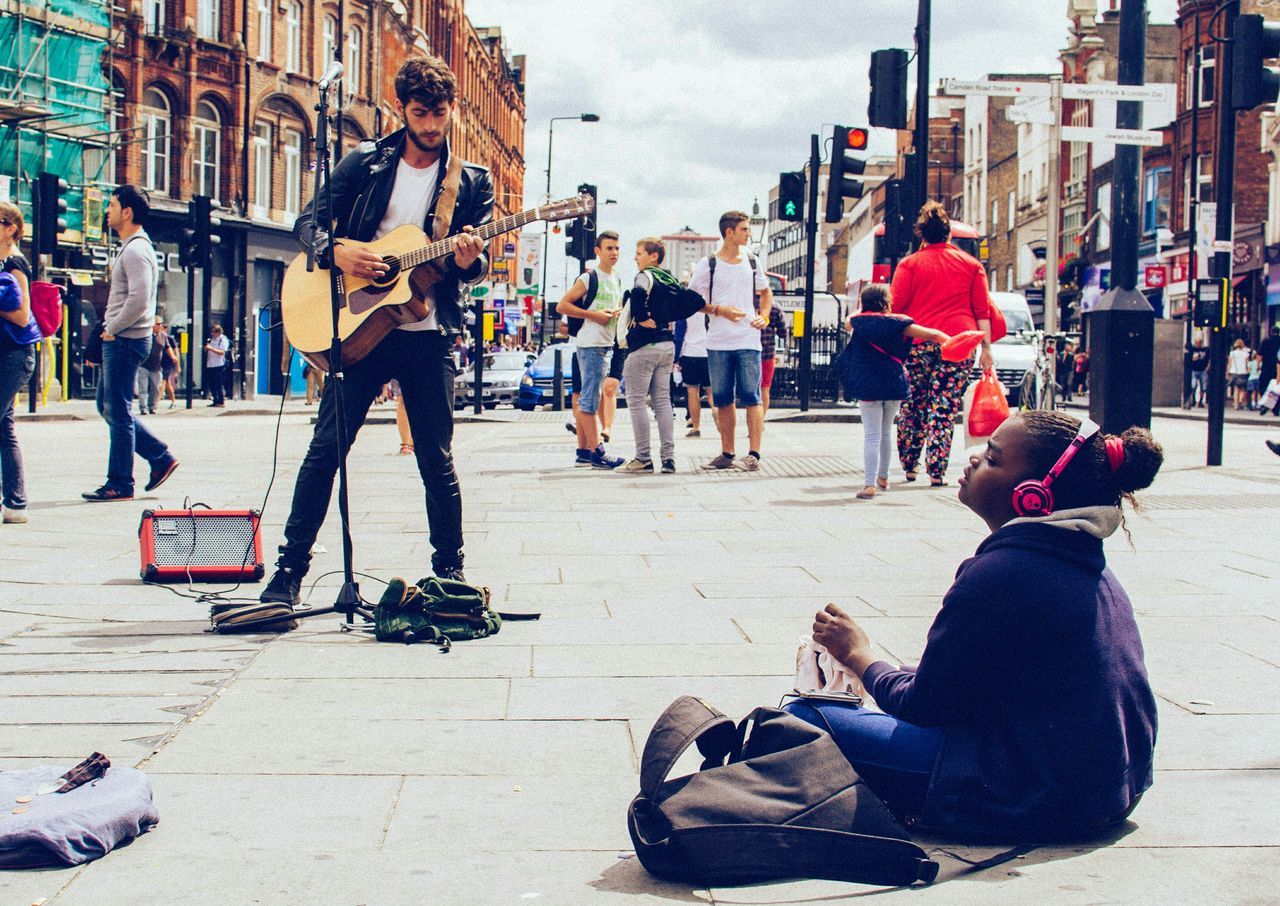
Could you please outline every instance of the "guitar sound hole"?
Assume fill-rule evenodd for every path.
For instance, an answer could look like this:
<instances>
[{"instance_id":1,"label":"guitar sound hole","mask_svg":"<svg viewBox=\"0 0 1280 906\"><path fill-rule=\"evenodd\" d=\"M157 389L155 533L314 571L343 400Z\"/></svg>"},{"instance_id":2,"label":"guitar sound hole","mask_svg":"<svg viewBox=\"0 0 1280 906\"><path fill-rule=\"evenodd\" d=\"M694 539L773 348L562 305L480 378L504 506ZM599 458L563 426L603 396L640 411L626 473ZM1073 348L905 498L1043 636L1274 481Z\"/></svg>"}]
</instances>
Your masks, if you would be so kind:
<instances>
[{"instance_id":1,"label":"guitar sound hole","mask_svg":"<svg viewBox=\"0 0 1280 906\"><path fill-rule=\"evenodd\" d=\"M397 280L401 270L400 262L398 258L391 256L384 256L382 260L387 265L388 269L386 273L381 277L373 281L374 285L385 286L393 283Z\"/></svg>"}]
</instances>

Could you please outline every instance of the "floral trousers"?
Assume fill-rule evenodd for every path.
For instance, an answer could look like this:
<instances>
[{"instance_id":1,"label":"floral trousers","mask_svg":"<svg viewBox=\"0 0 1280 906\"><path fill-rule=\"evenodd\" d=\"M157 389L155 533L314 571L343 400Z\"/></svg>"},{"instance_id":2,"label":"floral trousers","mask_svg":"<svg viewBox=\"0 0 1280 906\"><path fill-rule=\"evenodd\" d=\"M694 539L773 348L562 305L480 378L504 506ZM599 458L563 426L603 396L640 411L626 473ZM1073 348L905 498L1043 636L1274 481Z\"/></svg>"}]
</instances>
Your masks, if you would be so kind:
<instances>
[{"instance_id":1,"label":"floral trousers","mask_svg":"<svg viewBox=\"0 0 1280 906\"><path fill-rule=\"evenodd\" d=\"M897 437L899 457L904 471L916 471L923 451L925 460L925 470L931 479L943 480L948 465L954 431L954 417L961 407L971 368L970 361L955 363L941 359L941 347L935 343L916 343L911 349L905 364L910 388L909 396L898 415Z\"/></svg>"}]
</instances>

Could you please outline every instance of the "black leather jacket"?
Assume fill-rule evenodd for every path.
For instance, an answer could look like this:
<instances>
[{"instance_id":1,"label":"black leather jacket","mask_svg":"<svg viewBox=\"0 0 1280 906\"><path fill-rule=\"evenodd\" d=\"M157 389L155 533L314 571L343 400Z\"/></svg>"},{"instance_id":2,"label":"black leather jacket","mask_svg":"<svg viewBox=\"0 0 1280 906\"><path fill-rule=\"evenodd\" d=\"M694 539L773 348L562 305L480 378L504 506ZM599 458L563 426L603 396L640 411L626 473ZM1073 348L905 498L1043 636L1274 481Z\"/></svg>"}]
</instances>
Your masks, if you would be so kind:
<instances>
[{"instance_id":1,"label":"black leather jacket","mask_svg":"<svg viewBox=\"0 0 1280 906\"><path fill-rule=\"evenodd\" d=\"M372 241L390 200L397 167L406 134L402 128L375 142L365 141L343 156L331 174L334 209L338 212L334 237ZM460 185L449 235L459 233L467 225L477 227L491 221L494 195L490 174L486 168L463 161ZM443 333L460 333L462 326L461 295L463 286L477 283L487 275L489 264L487 254L483 253L466 272L457 268L451 256L447 258L444 275L433 285L437 318ZM306 205L295 221L293 232L295 239L304 250L309 246L314 232L319 234L320 261L324 267L329 265L331 238L314 221L327 222L326 190L322 188L318 202L314 199ZM447 142L440 163L440 175L423 229L429 234L450 152Z\"/></svg>"}]
</instances>

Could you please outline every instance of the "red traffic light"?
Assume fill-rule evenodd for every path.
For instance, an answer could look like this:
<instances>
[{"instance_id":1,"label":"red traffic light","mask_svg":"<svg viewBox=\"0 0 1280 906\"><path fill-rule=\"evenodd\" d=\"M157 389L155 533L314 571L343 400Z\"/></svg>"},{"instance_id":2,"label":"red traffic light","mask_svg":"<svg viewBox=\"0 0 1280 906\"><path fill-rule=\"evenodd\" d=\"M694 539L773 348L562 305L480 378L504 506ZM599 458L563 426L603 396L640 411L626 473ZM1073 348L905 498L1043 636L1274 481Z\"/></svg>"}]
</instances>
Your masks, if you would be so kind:
<instances>
[{"instance_id":1,"label":"red traffic light","mask_svg":"<svg viewBox=\"0 0 1280 906\"><path fill-rule=\"evenodd\" d=\"M865 150L868 145L869 137L868 130L861 128L854 127L845 129L846 149L851 150Z\"/></svg>"}]
</instances>

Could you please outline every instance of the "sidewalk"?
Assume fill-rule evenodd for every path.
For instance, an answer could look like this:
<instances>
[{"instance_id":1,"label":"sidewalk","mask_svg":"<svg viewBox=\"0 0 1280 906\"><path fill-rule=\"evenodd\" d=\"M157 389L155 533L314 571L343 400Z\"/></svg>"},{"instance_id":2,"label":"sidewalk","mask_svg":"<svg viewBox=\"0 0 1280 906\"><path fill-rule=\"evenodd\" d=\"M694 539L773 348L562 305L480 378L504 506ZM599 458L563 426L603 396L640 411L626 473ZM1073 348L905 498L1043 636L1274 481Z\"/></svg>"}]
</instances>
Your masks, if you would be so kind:
<instances>
[{"instance_id":1,"label":"sidewalk","mask_svg":"<svg viewBox=\"0 0 1280 906\"><path fill-rule=\"evenodd\" d=\"M137 523L142 509L200 501L216 507L262 507L273 463L274 399L150 417L183 464L160 493L117 505L80 502L105 469L106 427L92 418L19 424L32 500L30 525L0 527L0 769L78 761L95 750L150 774L162 823L135 843L81 869L0 873L0 903L99 904L563 904L851 902L872 887L812 881L708 892L654 881L632 857L624 810L636 791L639 750L654 719L677 694L696 693L736 719L789 689L796 645L818 608L832 599L853 611L889 659L917 659L943 591L986 532L949 489L899 484L878 500L860 503L861 429L847 424L774 423L766 431L764 468L757 475L695 471L718 451L713 434L677 441L678 474L629 477L574 468L561 413L459 423L454 448L464 491L468 578L492 586L499 607L545 615L442 655L430 646L382 645L320 617L283 636L208 635L206 606L138 581ZM1108 545L1109 562L1135 601L1160 710L1157 779L1120 839L1102 847L1044 848L985 871L966 871L994 851L925 841L944 868L934 887L886 895L940 903L1267 902L1280 866L1280 573L1274 540L1280 521L1280 461L1262 445L1279 427L1228 426L1222 469L1203 468L1203 426L1160 417L1155 428L1169 458L1145 506ZM378 578L424 575L430 555L415 462L398 454L394 427L370 424L351 451L352 513L357 570ZM286 406L278 474L265 508L264 548L276 546L315 407ZM341 547L335 511L319 538L310 602L328 604L338 585ZM620 410L611 451L630 455L629 418ZM377 600L382 584L361 577L363 596ZM230 417L250 404L272 413Z\"/></svg>"}]
</instances>

